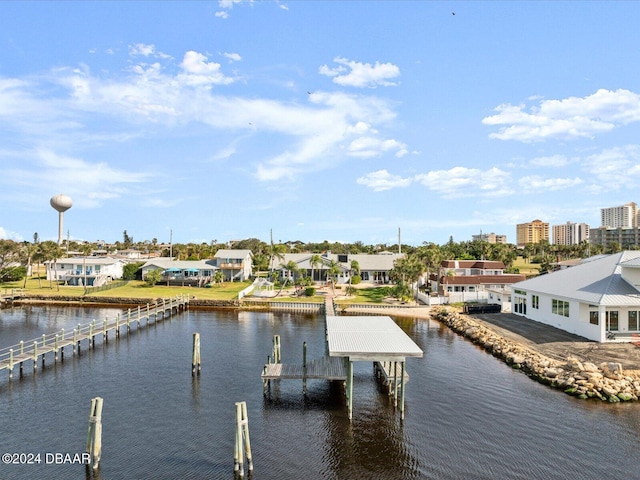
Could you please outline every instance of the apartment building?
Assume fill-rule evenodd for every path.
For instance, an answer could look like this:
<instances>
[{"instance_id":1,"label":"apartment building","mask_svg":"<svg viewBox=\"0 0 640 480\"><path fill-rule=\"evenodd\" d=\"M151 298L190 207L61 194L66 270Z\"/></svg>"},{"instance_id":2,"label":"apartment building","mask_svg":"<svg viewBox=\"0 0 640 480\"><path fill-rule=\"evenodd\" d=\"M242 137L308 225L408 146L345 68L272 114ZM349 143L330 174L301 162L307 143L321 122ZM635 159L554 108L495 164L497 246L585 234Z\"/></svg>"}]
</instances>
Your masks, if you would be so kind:
<instances>
[{"instance_id":1,"label":"apartment building","mask_svg":"<svg viewBox=\"0 0 640 480\"><path fill-rule=\"evenodd\" d=\"M491 244L507 244L507 235L500 235L493 233L483 233L476 235L472 235L472 241L482 241L487 242Z\"/></svg>"},{"instance_id":2,"label":"apartment building","mask_svg":"<svg viewBox=\"0 0 640 480\"><path fill-rule=\"evenodd\" d=\"M552 243L558 245L576 245L581 243L584 241L589 241L590 235L590 229L589 225L582 223L567 222L566 224L556 225L552 226Z\"/></svg>"},{"instance_id":3,"label":"apartment building","mask_svg":"<svg viewBox=\"0 0 640 480\"><path fill-rule=\"evenodd\" d=\"M523 247L527 244L537 244L544 240L549 241L549 224L538 219L531 222L521 224L517 224L517 247Z\"/></svg>"}]
</instances>

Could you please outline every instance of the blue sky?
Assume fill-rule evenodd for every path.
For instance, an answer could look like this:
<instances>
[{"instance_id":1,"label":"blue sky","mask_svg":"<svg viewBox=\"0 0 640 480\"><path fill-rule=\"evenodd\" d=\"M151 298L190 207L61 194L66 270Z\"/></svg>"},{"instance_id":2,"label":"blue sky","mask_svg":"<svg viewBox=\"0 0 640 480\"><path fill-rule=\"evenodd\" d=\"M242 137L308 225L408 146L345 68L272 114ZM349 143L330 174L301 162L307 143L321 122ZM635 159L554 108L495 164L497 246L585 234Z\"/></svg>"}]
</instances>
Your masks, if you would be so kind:
<instances>
[{"instance_id":1,"label":"blue sky","mask_svg":"<svg viewBox=\"0 0 640 480\"><path fill-rule=\"evenodd\" d=\"M395 243L401 227L403 243L463 241L480 232L502 234L515 244L516 224L539 218L554 225L570 221L599 226L600 208L636 201L640 176L639 2L228 1L0 2L0 239L57 239L57 213L49 206L50 197L64 192L74 200L65 217L64 233L77 240L121 240L124 229L135 240L168 241L172 230L174 243L221 241L254 237L267 241L272 228L274 241Z\"/></svg>"}]
</instances>

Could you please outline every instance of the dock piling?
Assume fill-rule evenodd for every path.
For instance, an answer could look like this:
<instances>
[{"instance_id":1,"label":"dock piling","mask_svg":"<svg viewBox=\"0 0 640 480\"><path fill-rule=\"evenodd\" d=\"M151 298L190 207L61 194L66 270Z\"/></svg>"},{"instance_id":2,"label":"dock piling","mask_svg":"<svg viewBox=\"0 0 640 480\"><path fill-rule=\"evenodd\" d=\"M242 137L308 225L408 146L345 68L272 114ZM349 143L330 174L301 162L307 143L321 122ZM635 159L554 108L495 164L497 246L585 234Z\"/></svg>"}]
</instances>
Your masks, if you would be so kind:
<instances>
[{"instance_id":1,"label":"dock piling","mask_svg":"<svg viewBox=\"0 0 640 480\"><path fill-rule=\"evenodd\" d=\"M197 368L197 375L200 375L201 368L200 347L200 333L193 333L192 360L192 376L196 375L196 366Z\"/></svg>"},{"instance_id":2,"label":"dock piling","mask_svg":"<svg viewBox=\"0 0 640 480\"><path fill-rule=\"evenodd\" d=\"M307 345L306 340L303 344L303 394L306 395L307 387L306 389L307 378L306 380L307 374Z\"/></svg>"},{"instance_id":3,"label":"dock piling","mask_svg":"<svg viewBox=\"0 0 640 480\"><path fill-rule=\"evenodd\" d=\"M101 455L101 439L102 429L101 416L103 404L103 398L99 397L96 397L91 400L91 408L89 418L88 434L87 437L86 451L90 456L92 466L94 470L98 468Z\"/></svg>"},{"instance_id":4,"label":"dock piling","mask_svg":"<svg viewBox=\"0 0 640 480\"><path fill-rule=\"evenodd\" d=\"M239 473L239 477L244 477L244 457L246 456L249 471L253 470L252 456L250 443L247 411L246 402L236 402L236 433L234 459L234 471Z\"/></svg>"}]
</instances>

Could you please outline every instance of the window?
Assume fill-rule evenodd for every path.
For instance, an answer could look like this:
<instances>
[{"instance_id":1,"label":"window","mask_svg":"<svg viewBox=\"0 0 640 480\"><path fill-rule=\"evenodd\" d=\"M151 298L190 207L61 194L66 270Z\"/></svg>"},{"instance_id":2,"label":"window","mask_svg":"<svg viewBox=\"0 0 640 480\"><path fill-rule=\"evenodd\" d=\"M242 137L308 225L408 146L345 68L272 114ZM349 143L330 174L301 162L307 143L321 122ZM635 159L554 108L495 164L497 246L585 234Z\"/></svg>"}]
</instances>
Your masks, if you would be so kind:
<instances>
[{"instance_id":1,"label":"window","mask_svg":"<svg viewBox=\"0 0 640 480\"><path fill-rule=\"evenodd\" d=\"M532 303L532 308L537 309L539 309L539 296L537 295L532 295L531 299Z\"/></svg>"},{"instance_id":2,"label":"window","mask_svg":"<svg viewBox=\"0 0 640 480\"><path fill-rule=\"evenodd\" d=\"M590 324L597 325L599 325L599 312L597 311L590 311Z\"/></svg>"},{"instance_id":3,"label":"window","mask_svg":"<svg viewBox=\"0 0 640 480\"><path fill-rule=\"evenodd\" d=\"M558 315L569 317L569 302L555 299L552 299L552 313Z\"/></svg>"},{"instance_id":4,"label":"window","mask_svg":"<svg viewBox=\"0 0 640 480\"><path fill-rule=\"evenodd\" d=\"M607 330L610 331L618 331L619 329L618 318L618 311L607 311L606 314L606 322Z\"/></svg>"},{"instance_id":5,"label":"window","mask_svg":"<svg viewBox=\"0 0 640 480\"><path fill-rule=\"evenodd\" d=\"M629 311L628 314L628 327L629 331L637 331L639 330L638 325L638 311Z\"/></svg>"},{"instance_id":6,"label":"window","mask_svg":"<svg viewBox=\"0 0 640 480\"><path fill-rule=\"evenodd\" d=\"M519 313L525 315L526 315L526 298L516 297L514 307L515 313Z\"/></svg>"}]
</instances>

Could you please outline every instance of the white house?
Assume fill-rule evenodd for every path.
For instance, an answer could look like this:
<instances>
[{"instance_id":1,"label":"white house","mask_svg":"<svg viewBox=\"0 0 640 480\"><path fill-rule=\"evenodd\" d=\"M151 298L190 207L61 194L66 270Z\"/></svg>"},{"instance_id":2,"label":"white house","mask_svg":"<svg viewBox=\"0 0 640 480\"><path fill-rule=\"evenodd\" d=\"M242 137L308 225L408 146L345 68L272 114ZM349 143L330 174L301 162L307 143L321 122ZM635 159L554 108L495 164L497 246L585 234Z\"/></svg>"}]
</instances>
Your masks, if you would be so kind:
<instances>
[{"instance_id":1,"label":"white house","mask_svg":"<svg viewBox=\"0 0 640 480\"><path fill-rule=\"evenodd\" d=\"M636 340L640 330L640 251L626 251L614 254L585 259L578 265L517 283L512 285L512 313L600 342Z\"/></svg>"},{"instance_id":2,"label":"white house","mask_svg":"<svg viewBox=\"0 0 640 480\"><path fill-rule=\"evenodd\" d=\"M123 275L123 266L127 263L122 259L117 259L109 257L101 257L88 256L84 257L59 258L56 262L50 261L45 262L47 274L47 280L55 280L62 281L70 285L84 285L86 280L86 286L101 286L115 279L121 279Z\"/></svg>"},{"instance_id":3,"label":"white house","mask_svg":"<svg viewBox=\"0 0 640 480\"><path fill-rule=\"evenodd\" d=\"M325 253L321 254L303 253L285 254L282 259L276 259L277 263L276 267L280 272L282 277L290 277L291 273L286 269L286 265L291 261L295 263L298 269L304 271L310 278L313 274L313 282L320 282L326 281L331 262L335 262L339 272L336 277L336 283L345 284L349 282L352 262L356 261L359 267L361 280L366 283L385 284L390 281L389 272L398 258L403 258L404 254L383 253L379 254L337 254ZM320 259L319 263L312 265L312 258L316 254Z\"/></svg>"},{"instance_id":4,"label":"white house","mask_svg":"<svg viewBox=\"0 0 640 480\"><path fill-rule=\"evenodd\" d=\"M217 251L214 257L215 266L219 268L225 276L225 280L230 281L244 281L248 279L252 276L252 254L251 250L246 249L222 249Z\"/></svg>"}]
</instances>

